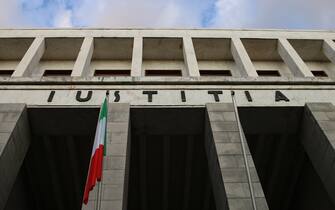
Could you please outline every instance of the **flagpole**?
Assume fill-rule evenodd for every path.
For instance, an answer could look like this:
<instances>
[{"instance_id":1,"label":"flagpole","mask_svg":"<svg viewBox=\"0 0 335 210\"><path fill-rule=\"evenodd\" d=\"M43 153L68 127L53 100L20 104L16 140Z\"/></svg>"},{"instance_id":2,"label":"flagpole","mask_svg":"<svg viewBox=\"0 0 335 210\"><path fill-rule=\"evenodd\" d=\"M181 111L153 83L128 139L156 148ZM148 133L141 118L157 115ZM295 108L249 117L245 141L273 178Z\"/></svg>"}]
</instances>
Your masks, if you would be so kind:
<instances>
[{"instance_id":1,"label":"flagpole","mask_svg":"<svg viewBox=\"0 0 335 210\"><path fill-rule=\"evenodd\" d=\"M101 179L99 183L98 184L97 201L96 210L100 210L101 208L101 204L102 200L101 198L102 192L102 188L103 172L101 178ZM107 114L108 112L109 96L109 90L106 91L106 95L105 98L106 96L107 108ZM106 139L107 137L107 131L106 133ZM105 120L107 121L107 119ZM105 123L107 124L107 122ZM104 157L103 158L104 160ZM103 166L103 163L102 164ZM103 168L102 169L103 171Z\"/></svg>"},{"instance_id":2,"label":"flagpole","mask_svg":"<svg viewBox=\"0 0 335 210\"><path fill-rule=\"evenodd\" d=\"M241 141L242 150L244 158L245 165L246 167L246 171L248 180L249 188L251 196L252 204L254 210L257 210L257 206L256 205L254 191L252 183L248 161L245 145L245 137L243 131L243 129L240 122L238 111L235 98L235 92L233 91L231 91L232 100L234 108L236 120L237 120L238 128L239 133Z\"/></svg>"},{"instance_id":3,"label":"flagpole","mask_svg":"<svg viewBox=\"0 0 335 210\"><path fill-rule=\"evenodd\" d=\"M95 209L98 210L100 209L100 205L101 201L100 196L100 189L101 181L99 182L98 183L97 196L96 205Z\"/></svg>"}]
</instances>

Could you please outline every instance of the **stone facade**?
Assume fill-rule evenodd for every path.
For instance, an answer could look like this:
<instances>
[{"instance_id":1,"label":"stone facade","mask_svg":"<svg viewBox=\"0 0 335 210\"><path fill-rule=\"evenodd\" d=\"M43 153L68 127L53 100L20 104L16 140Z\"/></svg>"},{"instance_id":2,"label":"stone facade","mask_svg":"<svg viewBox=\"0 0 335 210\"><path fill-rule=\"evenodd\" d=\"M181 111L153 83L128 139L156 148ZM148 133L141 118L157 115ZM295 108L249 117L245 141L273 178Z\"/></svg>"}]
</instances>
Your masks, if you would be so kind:
<instances>
[{"instance_id":1,"label":"stone facade","mask_svg":"<svg viewBox=\"0 0 335 210\"><path fill-rule=\"evenodd\" d=\"M335 198L335 180L334 176L335 172L335 105L328 103L308 103L305 110L306 114L305 115L303 126L305 130L304 135L302 142L311 161L322 181L331 198L334 200Z\"/></svg>"},{"instance_id":2,"label":"stone facade","mask_svg":"<svg viewBox=\"0 0 335 210\"><path fill-rule=\"evenodd\" d=\"M1 176L0 183L1 187L0 198L0 209L4 209L11 190L15 182L17 174L20 169L30 144L30 133L27 112L25 104L0 104L0 115L1 119L0 126L0 172Z\"/></svg>"},{"instance_id":3,"label":"stone facade","mask_svg":"<svg viewBox=\"0 0 335 210\"><path fill-rule=\"evenodd\" d=\"M78 81L87 83L97 81L105 83L115 81L124 83L135 80L129 78L136 78L137 82L195 81L224 81L228 82L247 81L280 81L289 83L294 82L325 82L334 81L335 33L327 31L320 32L306 31L270 31L192 30L94 30L87 29L83 30L0 30L0 40L3 47L0 53L0 71L5 70L6 79L1 79L2 84L18 81L29 83L36 81L46 83L52 81L59 83ZM162 76L153 78L145 71L149 70L156 76ZM218 79L218 75L226 75ZM171 79L165 80L166 75ZM226 74L219 71L226 70ZM6 53L11 49L11 54Z\"/></svg>"},{"instance_id":4,"label":"stone facade","mask_svg":"<svg viewBox=\"0 0 335 210\"><path fill-rule=\"evenodd\" d=\"M217 204L218 209L253 209L250 191L250 186L248 182L247 173L240 137L233 104L229 103L218 103L214 104L207 104L206 106L208 114L206 130L206 150L208 158L210 171L212 178L213 189ZM268 209L262 188L251 156L246 142L244 142L246 148L248 165L250 172L252 184L252 189L254 193L257 209Z\"/></svg>"},{"instance_id":5,"label":"stone facade","mask_svg":"<svg viewBox=\"0 0 335 210\"><path fill-rule=\"evenodd\" d=\"M108 118L107 122L108 130L107 139L108 137L106 155L104 158L104 163L103 178L101 186L100 199L99 205L101 210L115 209L116 210L127 210L127 195L128 185L129 163L130 159L129 154L130 147L129 134L129 114L130 108L129 104L110 104L108 108ZM96 186L90 194L88 205L83 205L83 210L85 209L90 210L95 208L97 204L97 195L99 188Z\"/></svg>"},{"instance_id":6,"label":"stone facade","mask_svg":"<svg viewBox=\"0 0 335 210\"><path fill-rule=\"evenodd\" d=\"M86 172L80 171L87 166L85 159L75 157L86 154L93 130L96 111L105 96L106 90L110 91L108 121L107 155L104 160L103 180L100 189L97 185L90 193L88 205L80 206L83 210L93 210L98 205L101 210L128 210L128 205L132 123L131 109L158 109L199 108L204 114L201 123L184 123L187 146L184 153L187 158L183 161L193 167L186 167L183 208L188 210L191 190L192 169L199 166L192 160L196 155L193 150L196 141L204 140L204 150L208 173L204 182L204 199L202 209L210 209L212 196L217 210L253 210L251 191L253 191L257 210L266 210L271 208L270 200L279 203L284 200L282 206L288 207L294 198L276 200L275 196L284 194L295 195L296 186L305 185L301 172L310 172L310 178L319 177L321 181L318 190L325 195L328 207L335 204L335 31L237 30L194 30L106 29L10 30L0 29L0 210L12 209L12 205L19 204L20 197L15 194L25 187L40 182L36 179L31 183L24 179L25 175L34 176L42 168L47 170L54 188L47 203L62 200L54 206L59 209L66 207L67 199L80 200L81 192L80 181ZM250 132L248 137L257 142L262 138L282 138L275 155L285 155L285 148L292 139L297 141L291 148L290 155L302 144L303 149L296 152L297 162L306 165L294 168L294 173L286 192L276 193L269 180L265 189L259 168L253 156L252 146L245 142L247 162L244 158L236 116L230 94L231 90L235 90L238 108L264 108L300 107L303 113L294 133L287 132L287 125L272 123L273 127L261 128L263 133ZM164 180L161 207L169 210L169 175L165 173L171 171L169 161L173 155L172 147L173 135L166 132L159 157L163 156L162 176ZM144 135L138 139L140 155L137 162L140 168L138 188L150 186L147 174L146 143ZM62 164L66 165L76 186L75 193L62 194L62 187L57 185L64 179L56 176L61 172ZM92 113L78 112L80 116L66 112L52 115L55 119L46 119L50 116L36 116L36 110L61 109L90 109ZM68 155L69 163L58 163L55 141L70 140L58 153ZM32 158L23 166L32 142L43 141L40 146L37 142L34 151L44 149L43 155ZM147 194L139 195L142 202L138 209L148 210ZM293 163L286 167L280 164L272 170L278 179L279 171L294 167ZM70 125L65 116L77 117L72 130L64 132ZM194 132L192 126L204 123L204 131ZM286 158L277 158L272 164L284 162ZM28 183L19 183L17 189L13 190L15 183L23 181ZM29 200L39 200L29 195L24 195ZM44 166L36 165L44 157ZM251 184L248 179L247 166L250 172ZM282 180L273 186L285 185ZM45 188L39 186L37 190L44 192ZM164 131L171 129L167 123ZM80 201L71 205L79 207ZM23 167L26 173L19 173ZM273 133L265 133L271 128ZM97 203L97 193L101 199ZM315 169L316 176L312 177Z\"/></svg>"}]
</instances>

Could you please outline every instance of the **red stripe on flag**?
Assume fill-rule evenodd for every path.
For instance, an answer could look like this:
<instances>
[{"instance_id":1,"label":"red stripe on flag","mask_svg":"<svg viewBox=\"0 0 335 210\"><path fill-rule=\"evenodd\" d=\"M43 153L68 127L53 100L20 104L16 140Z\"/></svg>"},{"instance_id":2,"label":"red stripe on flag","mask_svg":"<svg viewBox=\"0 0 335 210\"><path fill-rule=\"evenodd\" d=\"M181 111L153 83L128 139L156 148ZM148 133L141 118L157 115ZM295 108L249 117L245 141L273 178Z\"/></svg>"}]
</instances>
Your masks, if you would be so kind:
<instances>
[{"instance_id":1,"label":"red stripe on flag","mask_svg":"<svg viewBox=\"0 0 335 210\"><path fill-rule=\"evenodd\" d=\"M107 104L108 98L105 98L105 99L100 109L99 118L94 141L92 151L89 169L84 192L83 203L87 204L89 198L89 194L90 192L94 187L97 181L101 181L103 173L102 174L103 166L104 146L106 135L106 131L107 109Z\"/></svg>"},{"instance_id":2,"label":"red stripe on flag","mask_svg":"<svg viewBox=\"0 0 335 210\"><path fill-rule=\"evenodd\" d=\"M104 147L103 145L99 145L98 154L98 160L97 175L97 180L100 181L101 181L102 175L103 161Z\"/></svg>"},{"instance_id":3,"label":"red stripe on flag","mask_svg":"<svg viewBox=\"0 0 335 210\"><path fill-rule=\"evenodd\" d=\"M87 204L89 196L89 194L91 186L92 181L91 181L93 178L93 174L94 166L92 163L90 166L88 175L85 187L83 202L86 204ZM93 164L94 160L93 157L91 161Z\"/></svg>"},{"instance_id":4,"label":"red stripe on flag","mask_svg":"<svg viewBox=\"0 0 335 210\"><path fill-rule=\"evenodd\" d=\"M98 160L98 153L97 155L98 151L96 149L95 152L93 156L93 160L92 169L93 167L92 176L90 182L90 190L92 190L96 183L97 172Z\"/></svg>"},{"instance_id":5,"label":"red stripe on flag","mask_svg":"<svg viewBox=\"0 0 335 210\"><path fill-rule=\"evenodd\" d=\"M84 196L83 200L84 204L87 204L89 196L89 190L90 192L88 184L86 183L84 192ZM91 175L91 167L89 170L88 178L87 179L87 183L88 181L90 178L89 178Z\"/></svg>"},{"instance_id":6,"label":"red stripe on flag","mask_svg":"<svg viewBox=\"0 0 335 210\"><path fill-rule=\"evenodd\" d=\"M88 176L86 185L85 186L84 196L83 200L84 204L87 204L89 196L89 192L92 190L95 185L97 180L97 176L99 173L99 159L102 159L98 156L100 156L100 148L98 148L95 152L92 158L91 162Z\"/></svg>"}]
</instances>

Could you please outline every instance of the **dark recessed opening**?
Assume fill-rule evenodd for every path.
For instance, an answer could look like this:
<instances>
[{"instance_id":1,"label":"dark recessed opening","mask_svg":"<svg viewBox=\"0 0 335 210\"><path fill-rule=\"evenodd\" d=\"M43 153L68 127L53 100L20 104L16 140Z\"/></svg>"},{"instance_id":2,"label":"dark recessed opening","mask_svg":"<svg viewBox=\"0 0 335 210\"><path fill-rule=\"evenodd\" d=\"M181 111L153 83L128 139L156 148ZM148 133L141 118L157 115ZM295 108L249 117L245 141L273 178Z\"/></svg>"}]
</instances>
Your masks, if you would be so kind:
<instances>
[{"instance_id":1,"label":"dark recessed opening","mask_svg":"<svg viewBox=\"0 0 335 210\"><path fill-rule=\"evenodd\" d=\"M110 77L117 76L130 76L130 70L95 70L94 75L95 76L112 76Z\"/></svg>"},{"instance_id":2,"label":"dark recessed opening","mask_svg":"<svg viewBox=\"0 0 335 210\"><path fill-rule=\"evenodd\" d=\"M0 77L11 77L12 73L13 75L14 70L0 70Z\"/></svg>"},{"instance_id":3,"label":"dark recessed opening","mask_svg":"<svg viewBox=\"0 0 335 210\"><path fill-rule=\"evenodd\" d=\"M240 118L247 141L268 205L270 210L296 210L317 209L328 210L335 209L334 205L326 190L324 185L307 154L302 143L304 140L305 127L302 126L305 112L303 107L269 107L257 108L248 107L244 108L239 108Z\"/></svg>"},{"instance_id":4,"label":"dark recessed opening","mask_svg":"<svg viewBox=\"0 0 335 210\"><path fill-rule=\"evenodd\" d=\"M316 77L328 77L328 76L326 72L322 70L311 70L312 74Z\"/></svg>"},{"instance_id":5,"label":"dark recessed opening","mask_svg":"<svg viewBox=\"0 0 335 210\"><path fill-rule=\"evenodd\" d=\"M99 110L94 108L28 108L28 115L31 140L29 148L5 207L4 210L43 210L47 209L52 210L82 210L82 200L94 137Z\"/></svg>"},{"instance_id":6,"label":"dark recessed opening","mask_svg":"<svg viewBox=\"0 0 335 210\"><path fill-rule=\"evenodd\" d=\"M278 70L257 70L257 72L258 76L263 77L279 77L281 76Z\"/></svg>"},{"instance_id":7,"label":"dark recessed opening","mask_svg":"<svg viewBox=\"0 0 335 210\"><path fill-rule=\"evenodd\" d=\"M216 210L210 179L209 172L204 145L204 126L205 110L200 108L186 109L165 108L159 109L131 109L131 140L129 181L128 190L128 210L161 210L165 209L204 210Z\"/></svg>"},{"instance_id":8,"label":"dark recessed opening","mask_svg":"<svg viewBox=\"0 0 335 210\"><path fill-rule=\"evenodd\" d=\"M182 76L181 70L145 70L145 76Z\"/></svg>"},{"instance_id":9,"label":"dark recessed opening","mask_svg":"<svg viewBox=\"0 0 335 210\"><path fill-rule=\"evenodd\" d=\"M71 76L72 70L45 70L43 76Z\"/></svg>"},{"instance_id":10,"label":"dark recessed opening","mask_svg":"<svg viewBox=\"0 0 335 210\"><path fill-rule=\"evenodd\" d=\"M200 70L200 75L203 76L232 76L231 71L229 70Z\"/></svg>"}]
</instances>

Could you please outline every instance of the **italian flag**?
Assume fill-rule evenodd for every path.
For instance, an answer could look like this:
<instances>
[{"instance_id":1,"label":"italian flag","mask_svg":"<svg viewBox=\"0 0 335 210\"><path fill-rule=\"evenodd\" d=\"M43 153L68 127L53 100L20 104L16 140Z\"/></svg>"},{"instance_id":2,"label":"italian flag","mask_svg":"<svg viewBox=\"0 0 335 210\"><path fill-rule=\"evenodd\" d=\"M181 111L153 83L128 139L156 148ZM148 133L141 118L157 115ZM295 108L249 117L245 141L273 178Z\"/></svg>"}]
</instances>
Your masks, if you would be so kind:
<instances>
[{"instance_id":1,"label":"italian flag","mask_svg":"<svg viewBox=\"0 0 335 210\"><path fill-rule=\"evenodd\" d=\"M87 204L89 196L89 192L93 189L96 183L96 181L101 181L103 168L103 157L106 153L106 149L105 144L106 146L107 120L107 99L106 97L100 109L99 118L96 130L95 136L90 162L89 170L86 182L83 200L83 204Z\"/></svg>"}]
</instances>

